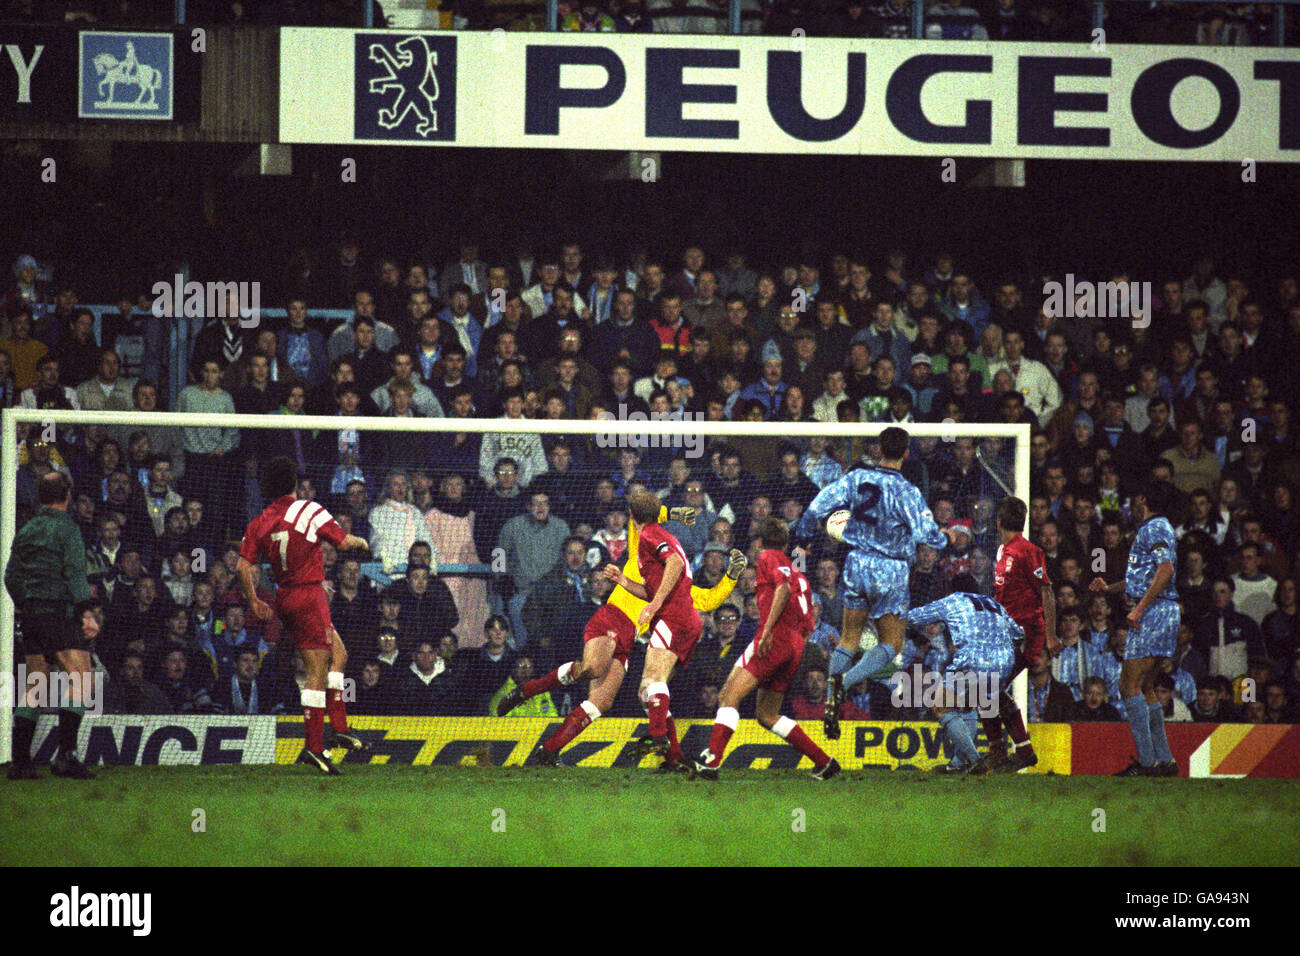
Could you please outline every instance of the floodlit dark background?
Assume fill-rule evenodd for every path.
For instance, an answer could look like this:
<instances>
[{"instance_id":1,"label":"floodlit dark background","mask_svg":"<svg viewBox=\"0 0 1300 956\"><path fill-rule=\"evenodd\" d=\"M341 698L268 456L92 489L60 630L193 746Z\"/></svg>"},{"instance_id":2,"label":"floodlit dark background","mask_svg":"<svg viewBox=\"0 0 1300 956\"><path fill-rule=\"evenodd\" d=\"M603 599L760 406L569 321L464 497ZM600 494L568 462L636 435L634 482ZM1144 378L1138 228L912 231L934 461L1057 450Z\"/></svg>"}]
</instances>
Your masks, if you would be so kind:
<instances>
[{"instance_id":1,"label":"floodlit dark background","mask_svg":"<svg viewBox=\"0 0 1300 956\"><path fill-rule=\"evenodd\" d=\"M574 151L294 146L292 176L258 176L254 149L246 145L10 143L0 158L0 214L7 226L0 241L4 267L27 251L56 267L56 281L72 279L82 302L111 302L121 289L143 284L158 265L188 260L196 278L257 279L276 290L295 250L306 249L319 262L343 230L359 235L364 259L393 254L404 263L454 259L457 236L466 231L480 238L487 261L508 254L519 237L540 251L573 236L591 253L623 257L639 243L675 264L684 245L700 242L715 262L733 245L747 251L753 264L776 266L810 253L863 252L876 264L893 244L905 247L917 263L947 247L986 289L1004 275L1095 274L1126 267L1135 281L1187 276L1194 256L1207 250L1222 262L1222 272L1251 278L1281 275L1300 266L1300 169L1286 164L1258 165L1255 183L1243 183L1241 164L1027 161L1025 188L994 188L975 184L988 162L958 158L956 183L943 183L941 158L795 157L662 153L656 182L602 178L613 168L627 169L621 154ZM57 182L41 183L41 159L56 159ZM356 159L357 182L341 182L341 161Z\"/></svg>"}]
</instances>

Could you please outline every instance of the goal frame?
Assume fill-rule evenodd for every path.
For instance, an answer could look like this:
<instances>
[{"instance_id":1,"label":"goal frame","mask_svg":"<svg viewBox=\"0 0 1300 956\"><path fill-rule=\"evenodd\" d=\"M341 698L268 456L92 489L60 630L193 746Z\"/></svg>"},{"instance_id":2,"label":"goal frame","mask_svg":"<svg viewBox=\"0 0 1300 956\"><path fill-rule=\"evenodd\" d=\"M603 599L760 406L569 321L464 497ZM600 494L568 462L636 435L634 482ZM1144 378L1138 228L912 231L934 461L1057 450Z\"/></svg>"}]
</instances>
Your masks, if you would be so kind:
<instances>
[{"instance_id":1,"label":"goal frame","mask_svg":"<svg viewBox=\"0 0 1300 956\"><path fill-rule=\"evenodd\" d=\"M427 418L405 419L375 417L244 415L150 412L145 421L135 412L68 410L40 410L17 407L2 410L0 426L0 577L7 566L16 530L18 449L17 429L21 425L120 425L280 429L337 430L343 427L366 431L615 436L668 436L687 433L705 438L747 437L751 438L874 437L895 423L848 424L814 422L713 422L676 418L628 420L623 419L557 420L488 418ZM1015 444L1012 491L1028 502L1030 478L1030 425L997 423L898 423L914 438L958 439L1012 438ZM0 587L0 686L9 689L14 666L14 636L15 608L6 588ZM19 688L12 688L14 700L0 700L0 764L11 760L13 710ZM1022 713L1027 712L1027 674L1021 673L1013 683L1012 695Z\"/></svg>"}]
</instances>

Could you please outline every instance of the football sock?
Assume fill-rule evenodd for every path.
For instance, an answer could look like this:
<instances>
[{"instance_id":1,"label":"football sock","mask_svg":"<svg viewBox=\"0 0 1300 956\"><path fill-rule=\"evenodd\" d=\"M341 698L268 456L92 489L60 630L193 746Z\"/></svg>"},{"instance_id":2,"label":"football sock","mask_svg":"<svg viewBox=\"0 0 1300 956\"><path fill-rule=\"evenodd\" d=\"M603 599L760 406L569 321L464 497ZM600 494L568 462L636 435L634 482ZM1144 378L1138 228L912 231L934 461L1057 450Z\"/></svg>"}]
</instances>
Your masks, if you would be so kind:
<instances>
[{"instance_id":1,"label":"football sock","mask_svg":"<svg viewBox=\"0 0 1300 956\"><path fill-rule=\"evenodd\" d=\"M830 758L820 747L813 742L796 722L788 717L782 716L772 725L771 732L784 739L801 753L811 759L815 767L820 768L829 762Z\"/></svg>"},{"instance_id":2,"label":"football sock","mask_svg":"<svg viewBox=\"0 0 1300 956\"><path fill-rule=\"evenodd\" d=\"M881 643L865 652L857 663L846 671L843 678L843 685L846 690L878 672L888 665L898 654L890 644Z\"/></svg>"},{"instance_id":3,"label":"football sock","mask_svg":"<svg viewBox=\"0 0 1300 956\"><path fill-rule=\"evenodd\" d=\"M601 716L600 710L589 700L584 700L579 706L574 708L566 717L560 729L542 744L545 749L552 752L557 752L565 746L593 722Z\"/></svg>"},{"instance_id":4,"label":"football sock","mask_svg":"<svg viewBox=\"0 0 1300 956\"><path fill-rule=\"evenodd\" d=\"M708 750L710 757L708 766L716 768L720 765L728 743L738 723L739 716L736 708L720 707L717 712L710 739Z\"/></svg>"},{"instance_id":5,"label":"football sock","mask_svg":"<svg viewBox=\"0 0 1300 956\"><path fill-rule=\"evenodd\" d=\"M344 687L344 676L342 672L336 671L330 671L327 677L327 710L331 728L337 732L345 734L348 730L348 725L343 697Z\"/></svg>"},{"instance_id":6,"label":"football sock","mask_svg":"<svg viewBox=\"0 0 1300 956\"><path fill-rule=\"evenodd\" d=\"M1001 708L1002 722L1005 726L1009 735L1017 750L1022 749L1032 750L1032 744L1021 712L1009 693L1004 691L1000 696L999 703Z\"/></svg>"},{"instance_id":7,"label":"football sock","mask_svg":"<svg viewBox=\"0 0 1300 956\"><path fill-rule=\"evenodd\" d=\"M983 729L988 740L988 749L990 754L1005 754L1007 748L1002 732L1002 717L980 717L980 724Z\"/></svg>"},{"instance_id":8,"label":"football sock","mask_svg":"<svg viewBox=\"0 0 1300 956\"><path fill-rule=\"evenodd\" d=\"M1137 762L1144 767L1154 766L1155 760L1151 731L1151 717L1144 696L1140 694L1124 699L1124 707L1132 732L1137 752Z\"/></svg>"},{"instance_id":9,"label":"football sock","mask_svg":"<svg viewBox=\"0 0 1300 956\"><path fill-rule=\"evenodd\" d=\"M666 729L670 744L670 748L666 756L667 760L674 763L680 762L684 756L679 742L674 719L670 712L666 714Z\"/></svg>"},{"instance_id":10,"label":"football sock","mask_svg":"<svg viewBox=\"0 0 1300 956\"><path fill-rule=\"evenodd\" d=\"M19 707L14 709L14 722L12 734L12 759L15 765L28 766L31 762L31 750L36 730L37 712L34 708L24 707Z\"/></svg>"},{"instance_id":11,"label":"football sock","mask_svg":"<svg viewBox=\"0 0 1300 956\"><path fill-rule=\"evenodd\" d=\"M939 719L940 725L947 734L954 747L955 751L970 764L976 763L980 758L974 740L971 729L963 714L959 712L949 711L941 715Z\"/></svg>"},{"instance_id":12,"label":"football sock","mask_svg":"<svg viewBox=\"0 0 1300 956\"><path fill-rule=\"evenodd\" d=\"M78 733L84 711L82 707L64 707L59 710L59 717L58 732L59 738L58 753L72 758L76 756Z\"/></svg>"},{"instance_id":13,"label":"football sock","mask_svg":"<svg viewBox=\"0 0 1300 956\"><path fill-rule=\"evenodd\" d=\"M319 755L323 752L323 730L326 708L326 691L303 689L300 696L301 703L304 709L305 723L304 731L306 747L311 753Z\"/></svg>"},{"instance_id":14,"label":"football sock","mask_svg":"<svg viewBox=\"0 0 1300 956\"><path fill-rule=\"evenodd\" d=\"M562 685L566 685L572 682L570 675L574 662L567 662L559 667L533 680L524 683L521 688L522 693L525 698L531 698L545 692L551 691Z\"/></svg>"},{"instance_id":15,"label":"football sock","mask_svg":"<svg viewBox=\"0 0 1300 956\"><path fill-rule=\"evenodd\" d=\"M663 682L654 682L647 689L647 698L649 725L649 736L654 737L662 737L667 735L667 717L670 696L667 684Z\"/></svg>"},{"instance_id":16,"label":"football sock","mask_svg":"<svg viewBox=\"0 0 1300 956\"><path fill-rule=\"evenodd\" d=\"M1149 731L1155 760L1159 763L1169 763L1173 758L1167 739L1162 708L1159 703L1148 704L1149 722Z\"/></svg>"},{"instance_id":17,"label":"football sock","mask_svg":"<svg viewBox=\"0 0 1300 956\"><path fill-rule=\"evenodd\" d=\"M832 652L829 663L829 676L835 676L844 672L851 667L854 655L838 646Z\"/></svg>"}]
</instances>

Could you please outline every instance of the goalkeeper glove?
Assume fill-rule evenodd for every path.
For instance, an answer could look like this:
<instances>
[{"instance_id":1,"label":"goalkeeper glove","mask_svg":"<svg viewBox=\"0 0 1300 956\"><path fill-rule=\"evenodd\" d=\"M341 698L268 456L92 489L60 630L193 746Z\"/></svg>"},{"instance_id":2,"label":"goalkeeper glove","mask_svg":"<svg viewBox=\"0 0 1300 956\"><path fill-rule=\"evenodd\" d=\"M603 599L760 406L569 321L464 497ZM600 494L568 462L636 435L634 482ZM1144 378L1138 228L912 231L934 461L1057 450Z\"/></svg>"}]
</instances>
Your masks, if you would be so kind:
<instances>
[{"instance_id":1,"label":"goalkeeper glove","mask_svg":"<svg viewBox=\"0 0 1300 956\"><path fill-rule=\"evenodd\" d=\"M693 526L696 518L696 511L693 507L685 506L677 506L669 509L669 516L670 520L677 521L688 527Z\"/></svg>"},{"instance_id":2,"label":"goalkeeper glove","mask_svg":"<svg viewBox=\"0 0 1300 956\"><path fill-rule=\"evenodd\" d=\"M748 564L748 560L745 554L738 549L733 548L729 554L729 560L726 575L733 580L738 580Z\"/></svg>"}]
</instances>

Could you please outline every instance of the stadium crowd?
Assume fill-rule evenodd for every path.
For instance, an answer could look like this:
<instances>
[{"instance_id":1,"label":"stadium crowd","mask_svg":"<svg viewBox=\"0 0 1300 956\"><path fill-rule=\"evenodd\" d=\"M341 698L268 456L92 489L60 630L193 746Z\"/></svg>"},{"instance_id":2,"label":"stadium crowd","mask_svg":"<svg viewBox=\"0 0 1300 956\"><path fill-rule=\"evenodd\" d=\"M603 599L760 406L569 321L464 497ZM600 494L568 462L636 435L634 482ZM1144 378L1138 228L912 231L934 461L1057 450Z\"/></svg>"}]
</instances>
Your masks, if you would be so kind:
<instances>
[{"instance_id":1,"label":"stadium crowd","mask_svg":"<svg viewBox=\"0 0 1300 956\"><path fill-rule=\"evenodd\" d=\"M1110 3L1104 24L1109 42L1266 46L1275 45L1273 6L1264 4ZM925 38L1057 42L1093 42L1091 4L1066 0L988 0L927 3L924 18ZM879 4L856 0L742 0L740 32L747 34L880 38L912 37L912 0L885 0ZM728 0L558 0L558 28L578 32L728 33ZM187 0L186 24L358 27L365 25L364 0ZM82 26L165 26L174 23L175 0L3 0L0 4L0 21L73 23ZM545 5L537 0L442 0L427 25L449 29L545 30ZM374 5L373 25L413 26L396 13L427 4L388 0ZM1286 33L1294 46L1294 25Z\"/></svg>"},{"instance_id":2,"label":"stadium crowd","mask_svg":"<svg viewBox=\"0 0 1300 956\"><path fill-rule=\"evenodd\" d=\"M1183 614L1177 652L1160 681L1167 719L1291 723L1300 694L1300 634L1296 588L1300 446L1291 417L1300 389L1288 359L1300 350L1300 288L1295 274L1258 277L1219 271L1212 257L1170 266L1144 315L1124 273L1092 277L1114 283L1108 319L1088 295L1054 308L1042 289L1006 276L973 276L946 250L922 262L895 248L878 260L847 251L797 255L766 269L735 249L714 260L700 247L617 262L570 240L549 251L521 245L489 253L467 236L443 263L369 256L347 236L314 269L290 271L285 319L244 325L234 304L199 332L173 412L277 415L275 431L148 424L167 403L149 298L132 290L102 315L80 305L75 280L49 281L30 255L12 263L0 331L0 403L38 409L119 410L121 425L25 429L17 483L20 522L35 509L35 481L52 469L69 474L103 622L95 653L109 675L110 710L127 713L297 711L299 673L274 621L263 630L244 609L232 581L240 533L262 505L256 486L259 464L286 453L300 465L299 495L323 501L345 530L369 540L371 555L325 553L333 622L349 648L356 713L480 715L518 683L580 655L582 626L610 591L599 569L626 557L627 495L641 486L699 514L692 528L670 521L703 587L721 580L732 545L757 556L751 529L772 513L793 524L819 489L874 449L864 437L608 442L601 436L294 428L295 415L566 420L653 413L741 421L1028 423L1031 427L1030 538L1044 549L1056 593L1061 650L1031 668L1030 720L1114 720L1126 609L1088 584L1122 579L1133 528L1128 495L1147 476L1165 477L1181 491L1177 580ZM922 490L939 524L961 530L945 553L920 547L911 581L913 606L943 594L955 574L970 572L990 594L998 537L993 514L1013 471L1011 439L915 437L904 472ZM758 627L753 566L707 622L703 642L674 697L680 716L712 716L720 683ZM805 558L820 615L788 713L797 719L821 716L827 654L838 641L842 547L823 537ZM857 686L843 717L898 718L884 680ZM935 664L941 640L935 630L911 636L901 664ZM560 691L531 700L515 713L564 714L575 704ZM611 714L640 715L631 680ZM331 327L314 311L342 307L351 315Z\"/></svg>"}]
</instances>

